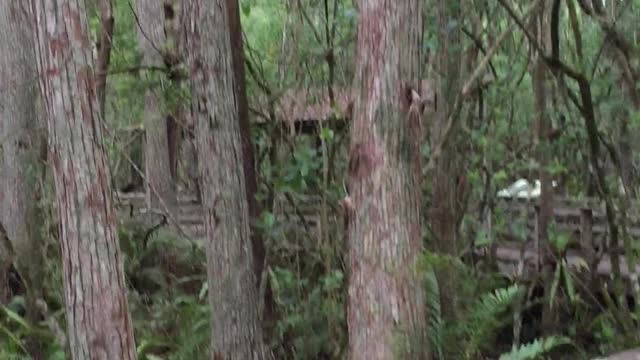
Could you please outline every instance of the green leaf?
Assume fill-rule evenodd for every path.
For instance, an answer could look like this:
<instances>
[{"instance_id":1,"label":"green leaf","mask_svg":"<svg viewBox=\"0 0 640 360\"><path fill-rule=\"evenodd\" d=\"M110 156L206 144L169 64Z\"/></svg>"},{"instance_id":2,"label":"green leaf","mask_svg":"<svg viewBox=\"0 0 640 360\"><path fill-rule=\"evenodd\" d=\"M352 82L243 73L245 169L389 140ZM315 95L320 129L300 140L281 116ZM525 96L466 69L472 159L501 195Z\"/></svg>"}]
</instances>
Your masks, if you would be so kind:
<instances>
[{"instance_id":1,"label":"green leaf","mask_svg":"<svg viewBox=\"0 0 640 360\"><path fill-rule=\"evenodd\" d=\"M31 325L22 317L18 314L11 310L7 307L6 306L2 306L2 308L6 316L11 320L19 325L24 329L28 331L31 331L32 329Z\"/></svg>"},{"instance_id":2,"label":"green leaf","mask_svg":"<svg viewBox=\"0 0 640 360\"><path fill-rule=\"evenodd\" d=\"M493 180L496 182L501 182L506 181L508 176L507 175L506 171L504 169L499 171L493 175Z\"/></svg>"},{"instance_id":3,"label":"green leaf","mask_svg":"<svg viewBox=\"0 0 640 360\"><path fill-rule=\"evenodd\" d=\"M321 134L321 138L326 141L330 141L333 140L334 136L334 131L331 129L327 127L323 127L322 130Z\"/></svg>"},{"instance_id":4,"label":"green leaf","mask_svg":"<svg viewBox=\"0 0 640 360\"><path fill-rule=\"evenodd\" d=\"M468 325L465 327L468 332L468 339L465 345L464 352L466 358L474 358L483 345L486 345L499 328L504 324L504 317L508 315L508 311L515 301L519 299L523 292L523 288L516 284L505 288L496 289L495 291L484 294L476 302L469 317Z\"/></svg>"},{"instance_id":5,"label":"green leaf","mask_svg":"<svg viewBox=\"0 0 640 360\"><path fill-rule=\"evenodd\" d=\"M558 287L560 283L561 273L561 269L563 268L559 264L556 268L554 275L553 281L551 287L548 300L551 308L553 307L553 301L555 297Z\"/></svg>"},{"instance_id":6,"label":"green leaf","mask_svg":"<svg viewBox=\"0 0 640 360\"><path fill-rule=\"evenodd\" d=\"M549 235L549 241L553 247L554 247L558 254L563 254L566 250L571 240L570 236L566 233L559 233L555 231L555 229L550 227Z\"/></svg>"},{"instance_id":7,"label":"green leaf","mask_svg":"<svg viewBox=\"0 0 640 360\"><path fill-rule=\"evenodd\" d=\"M24 346L18 336L17 336L12 332L4 326L0 325L0 332L4 333L7 337L8 338L13 342L26 354L28 353L27 349Z\"/></svg>"},{"instance_id":8,"label":"green leaf","mask_svg":"<svg viewBox=\"0 0 640 360\"><path fill-rule=\"evenodd\" d=\"M200 289L198 297L200 301L204 300L208 293L208 282L204 281L206 282L203 282L201 289Z\"/></svg>"},{"instance_id":9,"label":"green leaf","mask_svg":"<svg viewBox=\"0 0 640 360\"><path fill-rule=\"evenodd\" d=\"M575 303L577 299L575 289L571 275L571 273L569 270L568 265L566 260L563 260L561 264L564 281L566 290L570 300L573 303Z\"/></svg>"},{"instance_id":10,"label":"green leaf","mask_svg":"<svg viewBox=\"0 0 640 360\"><path fill-rule=\"evenodd\" d=\"M274 226L276 221L275 218L274 214L268 211L264 211L262 217L261 222L261 226L265 228L266 229L272 229Z\"/></svg>"},{"instance_id":11,"label":"green leaf","mask_svg":"<svg viewBox=\"0 0 640 360\"><path fill-rule=\"evenodd\" d=\"M520 347L500 356L499 360L529 360L540 359L545 354L557 347L563 345L568 345L572 344L572 340L566 337L553 336L540 339L538 339L529 344L521 345Z\"/></svg>"},{"instance_id":12,"label":"green leaf","mask_svg":"<svg viewBox=\"0 0 640 360\"><path fill-rule=\"evenodd\" d=\"M342 285L344 277L343 273L339 270L335 270L328 275L322 278L324 290L328 292L333 291L339 289Z\"/></svg>"},{"instance_id":13,"label":"green leaf","mask_svg":"<svg viewBox=\"0 0 640 360\"><path fill-rule=\"evenodd\" d=\"M250 16L251 12L251 3L248 1L242 1L241 3L241 7L243 15L246 16Z\"/></svg>"},{"instance_id":14,"label":"green leaf","mask_svg":"<svg viewBox=\"0 0 640 360\"><path fill-rule=\"evenodd\" d=\"M143 339L138 346L137 345L136 352L138 357L142 357L149 347L153 346L153 342L149 340L145 339Z\"/></svg>"},{"instance_id":15,"label":"green leaf","mask_svg":"<svg viewBox=\"0 0 640 360\"><path fill-rule=\"evenodd\" d=\"M481 230L477 232L474 243L475 247L479 248L491 245L493 242L493 238L489 237L485 229L479 229Z\"/></svg>"}]
</instances>

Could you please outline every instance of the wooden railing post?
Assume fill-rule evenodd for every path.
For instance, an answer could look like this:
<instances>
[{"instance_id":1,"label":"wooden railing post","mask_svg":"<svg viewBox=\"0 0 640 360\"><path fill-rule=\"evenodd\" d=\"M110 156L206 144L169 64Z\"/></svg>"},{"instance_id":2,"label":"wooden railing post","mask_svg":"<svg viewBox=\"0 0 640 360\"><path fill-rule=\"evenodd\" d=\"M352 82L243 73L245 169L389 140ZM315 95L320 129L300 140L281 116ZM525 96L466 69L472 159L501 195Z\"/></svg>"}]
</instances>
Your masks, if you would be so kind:
<instances>
[{"instance_id":1,"label":"wooden railing post","mask_svg":"<svg viewBox=\"0 0 640 360\"><path fill-rule=\"evenodd\" d=\"M536 255L535 264L535 270L538 274L541 268L543 258L542 250L540 246L541 233L542 229L540 229L539 222L541 207L538 203L534 207L534 250Z\"/></svg>"},{"instance_id":2,"label":"wooden railing post","mask_svg":"<svg viewBox=\"0 0 640 360\"><path fill-rule=\"evenodd\" d=\"M595 261L595 251L593 237L593 212L591 208L580 208L580 247L584 253L586 262L591 266ZM592 272L597 272L597 269L591 269Z\"/></svg>"},{"instance_id":3,"label":"wooden railing post","mask_svg":"<svg viewBox=\"0 0 640 360\"><path fill-rule=\"evenodd\" d=\"M594 251L593 236L592 226L593 224L593 211L589 208L581 208L580 211L580 243L582 248L591 250L592 252Z\"/></svg>"}]
</instances>

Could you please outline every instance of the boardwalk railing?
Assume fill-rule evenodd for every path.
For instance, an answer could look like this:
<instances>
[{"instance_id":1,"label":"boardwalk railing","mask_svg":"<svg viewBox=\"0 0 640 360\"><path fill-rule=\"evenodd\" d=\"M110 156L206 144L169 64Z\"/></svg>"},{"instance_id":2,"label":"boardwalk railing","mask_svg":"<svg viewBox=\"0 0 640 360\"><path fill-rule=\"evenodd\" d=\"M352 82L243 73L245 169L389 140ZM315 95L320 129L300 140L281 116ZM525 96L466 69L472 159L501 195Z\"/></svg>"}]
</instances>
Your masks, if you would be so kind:
<instances>
[{"instance_id":1,"label":"boardwalk railing","mask_svg":"<svg viewBox=\"0 0 640 360\"><path fill-rule=\"evenodd\" d=\"M193 194L179 193L178 198L179 213L177 215L177 220L181 228L188 236L194 240L202 239L205 235L205 231L203 221L203 209L201 204L197 202L197 197ZM310 196L306 196L294 200L295 204L295 208L285 201L281 202L285 205L279 210L292 214L297 213L305 218L306 227L315 230L319 222L318 217L321 202L319 197ZM146 212L146 195L141 192L134 192L128 193L116 192L114 195L116 206L118 209L120 218L136 217ZM299 220L296 215L291 218Z\"/></svg>"},{"instance_id":2,"label":"boardwalk railing","mask_svg":"<svg viewBox=\"0 0 640 360\"><path fill-rule=\"evenodd\" d=\"M593 273L604 276L610 276L613 270L610 256L617 251L620 262L620 272L621 276L637 281L637 275L640 271L640 265L629 266L621 248L611 249L609 245L609 227L603 202L593 198L584 199L554 198L553 223L556 233L570 237L570 245L564 257L569 266L580 269L585 268ZM518 273L518 264L524 262L526 272L535 273L538 269L541 254L539 241L540 237L537 221L540 211L539 200L508 199L499 201L495 209L506 218L508 223L525 222L528 229L526 239L519 241L512 241L518 238L518 234L502 233L502 238L507 240L501 240L490 250L485 249L484 254L491 253L496 259L502 271L514 275ZM621 229L624 223L624 231L619 233L620 243L623 244L623 234L634 240L640 240L640 219L636 208L631 208L627 213L624 219L617 213L618 225Z\"/></svg>"},{"instance_id":3,"label":"boardwalk railing","mask_svg":"<svg viewBox=\"0 0 640 360\"><path fill-rule=\"evenodd\" d=\"M581 199L555 198L554 202L553 221L556 232L570 236L572 244L565 255L568 265L577 268L586 268L599 275L608 276L612 274L611 256L612 250L621 253L621 249L609 249L608 242L609 228L603 203L595 199ZM510 224L521 223L526 226L526 239L520 238L520 234L509 233L510 229L497 230L500 240L494 242L491 247L477 250L478 255L494 256L503 273L515 275L519 273L518 266L523 264L526 270L524 276L536 274L540 261L539 236L536 224L540 209L538 200L508 199L500 199L496 206L496 212ZM180 194L178 199L180 211L178 221L182 229L193 239L201 239L204 235L204 228L202 220L202 206L197 203L194 195ZM116 193L116 203L122 216L128 213L138 213L146 207L145 195L141 193ZM311 227L317 226L316 218L320 210L320 198L311 196L297 200L296 209L283 209L290 213L299 212L306 218ZM640 219L636 208L629 210L624 222L627 236L635 240L640 240ZM640 264L630 270L624 256L620 256L620 275L635 280L640 272Z\"/></svg>"}]
</instances>

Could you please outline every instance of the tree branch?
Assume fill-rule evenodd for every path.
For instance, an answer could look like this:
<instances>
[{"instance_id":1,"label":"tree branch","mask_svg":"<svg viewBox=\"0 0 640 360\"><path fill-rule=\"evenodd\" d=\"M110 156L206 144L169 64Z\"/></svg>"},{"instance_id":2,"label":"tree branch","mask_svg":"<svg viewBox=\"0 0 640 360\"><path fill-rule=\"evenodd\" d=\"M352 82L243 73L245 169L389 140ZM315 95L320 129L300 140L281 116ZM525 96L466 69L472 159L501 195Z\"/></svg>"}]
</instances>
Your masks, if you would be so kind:
<instances>
[{"instance_id":1,"label":"tree branch","mask_svg":"<svg viewBox=\"0 0 640 360\"><path fill-rule=\"evenodd\" d=\"M463 87L462 93L463 97L468 95L473 84L484 70L491 59L507 36L507 35L511 34L514 24L511 24L500 34L493 45L486 54L474 71ZM525 13L524 17L527 18L537 6L540 0L536 0Z\"/></svg>"}]
</instances>

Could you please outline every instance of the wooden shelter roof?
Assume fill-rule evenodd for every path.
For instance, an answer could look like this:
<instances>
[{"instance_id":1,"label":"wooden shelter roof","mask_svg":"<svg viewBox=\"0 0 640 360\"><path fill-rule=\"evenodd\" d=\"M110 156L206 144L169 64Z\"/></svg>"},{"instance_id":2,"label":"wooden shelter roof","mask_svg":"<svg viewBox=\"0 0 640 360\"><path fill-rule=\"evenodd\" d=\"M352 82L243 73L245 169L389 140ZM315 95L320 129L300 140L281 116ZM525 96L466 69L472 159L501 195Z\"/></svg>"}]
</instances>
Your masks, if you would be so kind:
<instances>
[{"instance_id":1,"label":"wooden shelter roof","mask_svg":"<svg viewBox=\"0 0 640 360\"><path fill-rule=\"evenodd\" d=\"M275 104L275 114L278 120L287 123L306 122L325 121L333 119L350 119L354 102L353 91L351 87L337 87L333 88L334 98L335 103L332 107L328 89L327 87L317 87L315 88L296 88L287 90ZM429 106L433 106L435 99L433 88L429 80L422 80L420 92Z\"/></svg>"}]
</instances>

